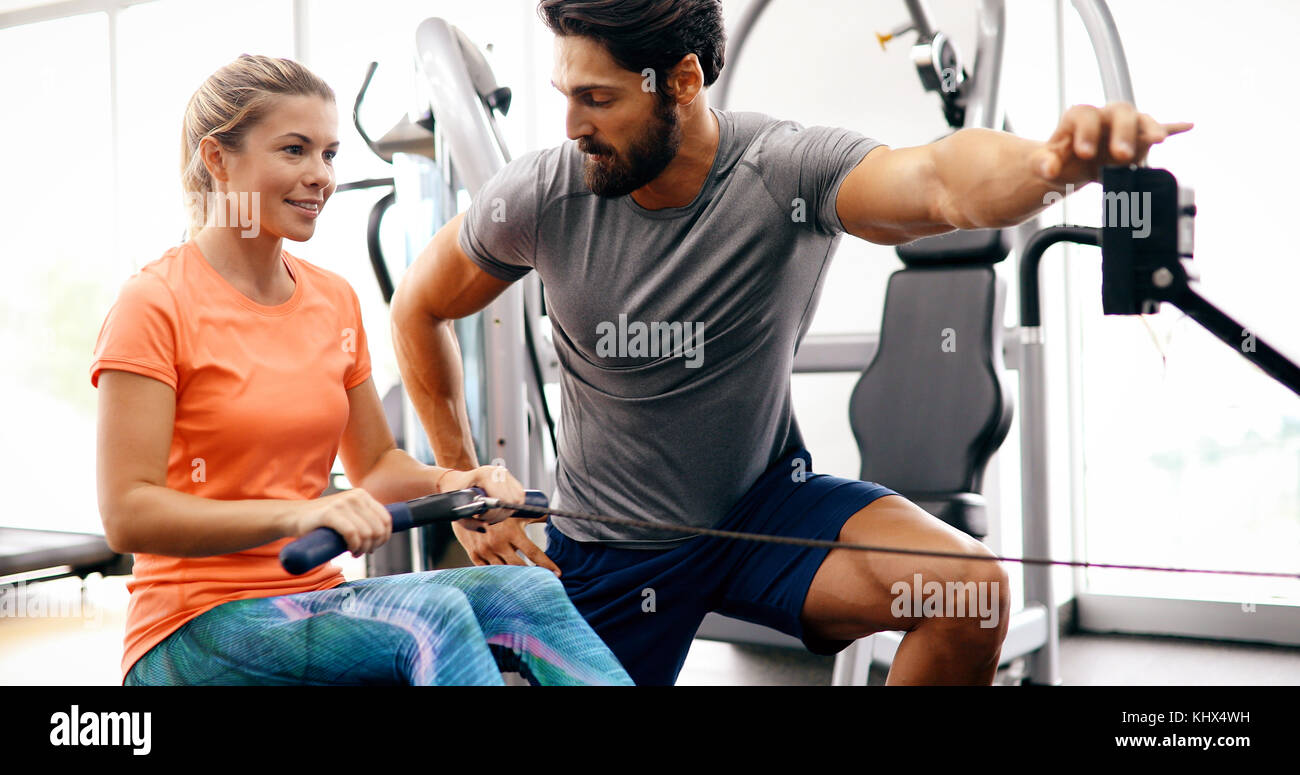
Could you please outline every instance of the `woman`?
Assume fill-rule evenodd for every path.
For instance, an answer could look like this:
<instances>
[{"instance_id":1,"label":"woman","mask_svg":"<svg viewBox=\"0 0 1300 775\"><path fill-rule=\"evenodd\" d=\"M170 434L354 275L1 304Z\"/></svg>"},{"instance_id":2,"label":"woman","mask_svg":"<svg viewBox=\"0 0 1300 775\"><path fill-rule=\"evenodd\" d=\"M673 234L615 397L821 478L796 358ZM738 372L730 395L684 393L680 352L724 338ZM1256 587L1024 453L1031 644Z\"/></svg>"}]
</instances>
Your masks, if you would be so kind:
<instances>
[{"instance_id":1,"label":"woman","mask_svg":"<svg viewBox=\"0 0 1300 775\"><path fill-rule=\"evenodd\" d=\"M392 522L382 503L475 486L514 503L524 497L520 483L497 466L461 471L423 465L395 447L373 382L358 300L344 279L284 252L282 240L306 241L334 188L337 112L331 87L293 61L245 55L212 75L190 99L183 127L182 181L190 207L190 239L128 279L101 330L90 375L99 392L98 492L107 540L116 551L135 553L123 662L124 683L501 684L501 669L517 670L536 683L632 683L616 660L576 611L549 570L508 566L456 569L346 582L332 563L295 578L280 568L277 555L286 542L324 525L340 532L355 557L386 542ZM336 453L355 489L321 498ZM478 527L508 516L496 510L462 524Z\"/></svg>"}]
</instances>

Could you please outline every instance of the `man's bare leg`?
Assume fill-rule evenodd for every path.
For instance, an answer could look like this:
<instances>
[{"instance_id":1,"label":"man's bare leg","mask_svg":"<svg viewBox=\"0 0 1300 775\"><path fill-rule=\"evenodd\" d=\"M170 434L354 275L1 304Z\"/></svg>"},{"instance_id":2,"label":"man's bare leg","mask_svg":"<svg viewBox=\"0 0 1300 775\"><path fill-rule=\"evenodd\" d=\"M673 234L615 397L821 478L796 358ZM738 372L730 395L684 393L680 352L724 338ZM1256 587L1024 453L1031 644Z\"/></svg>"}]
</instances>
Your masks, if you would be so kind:
<instances>
[{"instance_id":1,"label":"man's bare leg","mask_svg":"<svg viewBox=\"0 0 1300 775\"><path fill-rule=\"evenodd\" d=\"M817 572L805 601L801 619L809 632L823 638L843 640L855 639L883 630L906 630L889 673L888 684L992 684L1009 616L1008 576L1000 563L986 560L968 560L832 549ZM901 496L880 497L849 519L836 539L843 542L992 556L984 544L939 520ZM982 617L968 605L964 616L927 616L910 609L898 614L896 583L901 582L910 596L917 573L921 574L922 591L931 580L941 583L947 601L951 582L975 582L969 589L985 594L988 608L997 614Z\"/></svg>"}]
</instances>

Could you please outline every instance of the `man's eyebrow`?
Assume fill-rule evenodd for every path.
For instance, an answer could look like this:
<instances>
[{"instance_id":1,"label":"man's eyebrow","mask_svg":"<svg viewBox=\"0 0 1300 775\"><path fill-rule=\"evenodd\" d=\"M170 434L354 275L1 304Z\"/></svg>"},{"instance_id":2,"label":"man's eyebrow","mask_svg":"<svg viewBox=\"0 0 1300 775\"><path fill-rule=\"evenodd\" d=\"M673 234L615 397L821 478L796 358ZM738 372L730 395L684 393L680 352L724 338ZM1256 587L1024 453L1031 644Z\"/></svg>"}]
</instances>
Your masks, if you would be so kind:
<instances>
[{"instance_id":1,"label":"man's eyebrow","mask_svg":"<svg viewBox=\"0 0 1300 775\"><path fill-rule=\"evenodd\" d=\"M309 145L314 142L308 136L295 132L288 132L276 139L281 139L287 137L295 137L299 139L304 143ZM340 145L340 142L336 140L329 145L328 148L332 148Z\"/></svg>"},{"instance_id":2,"label":"man's eyebrow","mask_svg":"<svg viewBox=\"0 0 1300 775\"><path fill-rule=\"evenodd\" d=\"M621 87L608 84L584 84L574 87L568 94L568 96L578 96L584 93L595 90L622 91ZM552 80L551 85L562 93L566 93Z\"/></svg>"}]
</instances>

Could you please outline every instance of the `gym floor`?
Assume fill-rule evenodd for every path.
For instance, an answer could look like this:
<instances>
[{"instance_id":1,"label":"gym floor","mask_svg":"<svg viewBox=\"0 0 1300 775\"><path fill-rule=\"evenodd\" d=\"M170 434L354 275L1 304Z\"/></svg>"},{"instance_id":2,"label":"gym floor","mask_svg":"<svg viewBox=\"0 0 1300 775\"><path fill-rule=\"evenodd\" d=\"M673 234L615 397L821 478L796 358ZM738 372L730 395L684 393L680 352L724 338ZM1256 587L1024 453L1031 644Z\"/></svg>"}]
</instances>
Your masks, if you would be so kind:
<instances>
[{"instance_id":1,"label":"gym floor","mask_svg":"<svg viewBox=\"0 0 1300 775\"><path fill-rule=\"evenodd\" d=\"M0 599L0 685L112 685L120 683L119 665L127 599L124 577L105 579L95 576L87 580L83 598L79 579L60 579L0 592L8 599ZM1238 644L1177 638L1085 634L1068 636L1062 640L1062 674L1064 685L1300 685L1300 648ZM799 650L696 640L680 676L678 685L830 685L835 658L816 656ZM1014 682L1014 676L1006 669L999 674L999 683ZM17 595L24 594L22 616L18 616ZM360 570L359 564L343 569L349 577ZM883 682L883 675L873 672L872 683Z\"/></svg>"},{"instance_id":2,"label":"gym floor","mask_svg":"<svg viewBox=\"0 0 1300 775\"><path fill-rule=\"evenodd\" d=\"M1124 635L1076 634L1061 639L1061 668L1063 685L1107 686L1205 686L1300 685L1300 649L1278 646L1238 644L1190 639ZM799 650L767 646L741 645L699 640L691 650L678 685L830 685L835 658L820 657ZM1012 684L1017 681L1011 670L1003 669L995 680L999 684ZM870 684L884 684L884 671L873 668Z\"/></svg>"}]
</instances>

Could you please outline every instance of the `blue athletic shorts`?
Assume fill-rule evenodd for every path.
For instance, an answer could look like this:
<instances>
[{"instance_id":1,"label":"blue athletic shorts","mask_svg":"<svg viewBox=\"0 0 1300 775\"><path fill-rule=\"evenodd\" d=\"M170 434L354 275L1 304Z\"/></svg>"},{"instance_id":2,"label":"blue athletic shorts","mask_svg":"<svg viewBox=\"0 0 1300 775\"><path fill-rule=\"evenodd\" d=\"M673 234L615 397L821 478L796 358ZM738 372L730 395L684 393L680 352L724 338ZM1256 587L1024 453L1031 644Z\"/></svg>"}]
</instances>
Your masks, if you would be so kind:
<instances>
[{"instance_id":1,"label":"blue athletic shorts","mask_svg":"<svg viewBox=\"0 0 1300 775\"><path fill-rule=\"evenodd\" d=\"M801 639L814 654L833 654L849 645L848 641L825 641L805 633L800 618L804 602L814 577L829 550L700 536L667 550L622 549L569 539L548 523L546 553L562 571L561 581L572 602L638 685L673 685L700 624L709 611L774 628ZM801 449L792 451L766 471L716 527L721 529L829 540L835 540L846 520L871 502L894 491L877 484L812 473L810 453ZM803 457L802 470L793 460Z\"/></svg>"}]
</instances>

